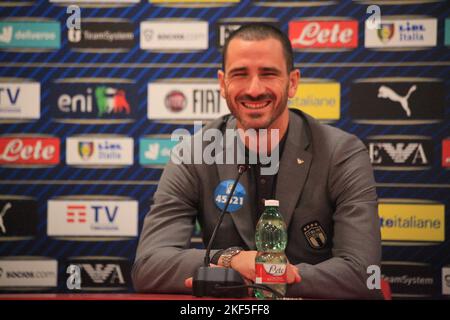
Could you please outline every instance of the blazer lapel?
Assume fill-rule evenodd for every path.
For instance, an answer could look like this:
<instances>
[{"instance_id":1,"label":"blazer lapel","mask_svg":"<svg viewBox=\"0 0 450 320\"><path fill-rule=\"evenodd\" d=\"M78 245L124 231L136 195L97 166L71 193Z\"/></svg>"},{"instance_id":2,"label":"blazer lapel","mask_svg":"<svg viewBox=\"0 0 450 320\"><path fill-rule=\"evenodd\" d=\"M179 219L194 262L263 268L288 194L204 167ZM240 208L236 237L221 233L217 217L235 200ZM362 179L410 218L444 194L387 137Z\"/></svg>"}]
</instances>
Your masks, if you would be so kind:
<instances>
[{"instance_id":1,"label":"blazer lapel","mask_svg":"<svg viewBox=\"0 0 450 320\"><path fill-rule=\"evenodd\" d=\"M280 163L276 187L276 197L280 202L280 211L284 219L287 226L289 225L293 212L302 192L305 183L307 178L311 163L312 157L312 153L307 150L310 140L306 128L306 120L294 113L290 113L288 133Z\"/></svg>"}]
</instances>

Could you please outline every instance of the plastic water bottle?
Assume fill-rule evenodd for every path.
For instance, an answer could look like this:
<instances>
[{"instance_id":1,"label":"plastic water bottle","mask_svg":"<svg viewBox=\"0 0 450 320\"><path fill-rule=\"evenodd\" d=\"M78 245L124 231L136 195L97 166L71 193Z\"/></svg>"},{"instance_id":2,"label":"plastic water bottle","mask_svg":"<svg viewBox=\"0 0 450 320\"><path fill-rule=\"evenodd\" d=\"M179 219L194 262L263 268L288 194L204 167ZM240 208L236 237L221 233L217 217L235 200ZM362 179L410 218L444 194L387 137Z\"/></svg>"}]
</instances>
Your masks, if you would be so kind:
<instances>
[{"instance_id":1,"label":"plastic water bottle","mask_svg":"<svg viewBox=\"0 0 450 320\"><path fill-rule=\"evenodd\" d=\"M275 290L283 296L286 294L287 279L286 269L287 263L287 258L284 252L287 244L287 232L286 225L279 211L279 200L265 200L265 209L256 226L256 244L258 252L255 260L256 278L255 284L263 284ZM262 299L272 299L277 296L267 290L255 289L255 297Z\"/></svg>"}]
</instances>

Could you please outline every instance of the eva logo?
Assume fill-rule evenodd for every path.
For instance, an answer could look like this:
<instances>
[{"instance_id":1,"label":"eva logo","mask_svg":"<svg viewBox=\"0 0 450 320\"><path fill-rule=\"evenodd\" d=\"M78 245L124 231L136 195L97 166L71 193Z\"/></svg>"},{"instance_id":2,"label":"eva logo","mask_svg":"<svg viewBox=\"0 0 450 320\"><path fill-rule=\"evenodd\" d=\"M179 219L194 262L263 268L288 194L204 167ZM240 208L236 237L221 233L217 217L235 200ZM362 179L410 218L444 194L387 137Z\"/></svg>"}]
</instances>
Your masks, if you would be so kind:
<instances>
[{"instance_id":1,"label":"eva logo","mask_svg":"<svg viewBox=\"0 0 450 320\"><path fill-rule=\"evenodd\" d=\"M385 135L387 136L371 136L367 138L365 142L368 148L371 162L375 170L406 170L429 169L433 159L433 144L431 138L418 136Z\"/></svg>"},{"instance_id":2,"label":"eva logo","mask_svg":"<svg viewBox=\"0 0 450 320\"><path fill-rule=\"evenodd\" d=\"M68 259L69 266L75 266L79 268L80 272L80 277L79 281L82 285L80 287L81 291L91 292L94 291L116 291L127 290L131 283L131 266L129 262L126 258L118 257L96 256L81 256ZM67 279L69 282L70 276Z\"/></svg>"}]
</instances>

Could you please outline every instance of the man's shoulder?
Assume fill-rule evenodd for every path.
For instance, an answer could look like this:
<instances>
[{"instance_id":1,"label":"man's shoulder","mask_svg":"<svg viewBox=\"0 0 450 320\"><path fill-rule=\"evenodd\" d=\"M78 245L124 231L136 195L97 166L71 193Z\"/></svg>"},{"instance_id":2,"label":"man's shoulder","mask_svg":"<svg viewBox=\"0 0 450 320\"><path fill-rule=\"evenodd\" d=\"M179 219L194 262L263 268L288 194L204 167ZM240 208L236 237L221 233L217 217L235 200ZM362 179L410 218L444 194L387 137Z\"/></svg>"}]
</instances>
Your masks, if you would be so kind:
<instances>
[{"instance_id":1,"label":"man's shoulder","mask_svg":"<svg viewBox=\"0 0 450 320\"><path fill-rule=\"evenodd\" d=\"M323 142L325 142L330 145L334 145L339 144L343 142L348 141L360 142L360 139L355 135L351 133L347 132L342 129L321 122L309 115L301 111L296 113L301 116L302 116L309 127L313 142L320 144Z\"/></svg>"}]
</instances>

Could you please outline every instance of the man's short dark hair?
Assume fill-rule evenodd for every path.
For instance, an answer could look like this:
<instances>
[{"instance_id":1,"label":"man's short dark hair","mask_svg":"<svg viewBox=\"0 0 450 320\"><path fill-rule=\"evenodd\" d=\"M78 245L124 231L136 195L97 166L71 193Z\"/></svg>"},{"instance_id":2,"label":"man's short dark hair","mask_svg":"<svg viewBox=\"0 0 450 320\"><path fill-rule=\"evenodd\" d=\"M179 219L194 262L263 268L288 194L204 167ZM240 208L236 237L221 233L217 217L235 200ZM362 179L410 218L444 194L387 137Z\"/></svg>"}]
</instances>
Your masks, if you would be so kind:
<instances>
[{"instance_id":1,"label":"man's short dark hair","mask_svg":"<svg viewBox=\"0 0 450 320\"><path fill-rule=\"evenodd\" d=\"M293 50L289 38L280 30L274 26L269 24L263 23L250 23L242 26L238 29L231 33L229 37L226 40L223 49L222 65L222 69L225 70L225 62L226 56L228 49L229 44L233 39L238 38L245 40L252 41L264 40L272 38L279 40L282 46L287 68L288 73L294 69L293 54Z\"/></svg>"}]
</instances>

